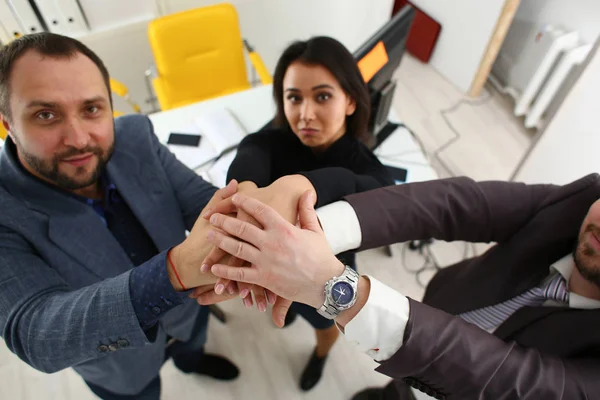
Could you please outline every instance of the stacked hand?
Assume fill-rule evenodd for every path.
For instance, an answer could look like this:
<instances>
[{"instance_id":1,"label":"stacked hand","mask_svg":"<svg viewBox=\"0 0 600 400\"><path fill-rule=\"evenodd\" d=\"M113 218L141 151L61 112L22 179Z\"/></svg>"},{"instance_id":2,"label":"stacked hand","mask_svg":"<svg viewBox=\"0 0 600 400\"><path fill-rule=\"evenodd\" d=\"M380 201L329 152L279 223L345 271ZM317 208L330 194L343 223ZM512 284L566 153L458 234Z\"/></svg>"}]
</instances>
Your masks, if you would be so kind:
<instances>
[{"instance_id":1,"label":"stacked hand","mask_svg":"<svg viewBox=\"0 0 600 400\"><path fill-rule=\"evenodd\" d=\"M297 222L297 204L303 192L308 189L312 189L312 185L305 177L297 175L280 178L268 187L259 189L256 185L245 182L239 185L236 190L270 205L289 222ZM274 293L259 286L243 282L230 281L229 279L219 279L214 286L210 284L198 286L190 297L197 297L204 294L204 304L211 304L230 299L239 295L247 307L253 307L252 294L260 311L266 311L267 303L274 304L277 309L279 305L277 297ZM261 224L245 211L236 206L229 197L233 194L230 189L218 202L211 202L202 213L206 224L208 224L208 218L215 213L234 215L240 220L250 223L261 229ZM216 263L221 263L237 268L251 265L239 258L231 256L223 250L216 248L204 260L200 269L201 274L209 272L210 266Z\"/></svg>"},{"instance_id":2,"label":"stacked hand","mask_svg":"<svg viewBox=\"0 0 600 400\"><path fill-rule=\"evenodd\" d=\"M242 193L233 194L239 190L235 181L217 193L204 211L203 218L199 218L186 241L172 250L185 259L184 282L194 282L187 287L196 287L192 296L202 305L214 304L240 295L245 298L246 305L252 306L250 291L254 293L260 310L266 311L266 300L274 305L272 317L276 325L283 326L286 314L292 302L296 301L318 308L324 303L324 288L327 281L343 272L345 267L333 254L318 221L314 206L316 199L312 187L306 178L299 176L289 176L280 179L265 189L244 188ZM361 277L358 284L358 301L352 309L342 312L336 320L342 327L357 314L365 303L371 288L367 278Z\"/></svg>"},{"instance_id":3,"label":"stacked hand","mask_svg":"<svg viewBox=\"0 0 600 400\"><path fill-rule=\"evenodd\" d=\"M217 278L211 274L202 274L199 268L203 260L214 247L206 241L206 236L212 226L204 219L198 218L185 241L169 251L169 259L167 271L171 282L176 290L181 291L187 289L201 286L212 285L217 281ZM237 192L238 188L237 182L233 180L224 188L217 191L207 205L204 212L217 205ZM227 261L229 257L223 260L223 262Z\"/></svg>"},{"instance_id":4,"label":"stacked hand","mask_svg":"<svg viewBox=\"0 0 600 400\"><path fill-rule=\"evenodd\" d=\"M233 205L251 216L261 225L262 229L250 223L219 213L213 214L209 220L215 229L208 234L208 240L222 250L240 259L247 260L252 266L242 268L215 262L210 269L215 276L256 285L269 289L279 296L273 308L273 321L279 326L283 326L285 316L293 300L318 308L325 302L323 289L327 281L343 272L344 267L331 252L314 211L315 196L310 190L302 196L298 204L299 227L284 218L274 209L255 199L242 194L235 195L231 200ZM212 304L215 300L214 293L207 291L198 294L198 303L203 304Z\"/></svg>"}]
</instances>

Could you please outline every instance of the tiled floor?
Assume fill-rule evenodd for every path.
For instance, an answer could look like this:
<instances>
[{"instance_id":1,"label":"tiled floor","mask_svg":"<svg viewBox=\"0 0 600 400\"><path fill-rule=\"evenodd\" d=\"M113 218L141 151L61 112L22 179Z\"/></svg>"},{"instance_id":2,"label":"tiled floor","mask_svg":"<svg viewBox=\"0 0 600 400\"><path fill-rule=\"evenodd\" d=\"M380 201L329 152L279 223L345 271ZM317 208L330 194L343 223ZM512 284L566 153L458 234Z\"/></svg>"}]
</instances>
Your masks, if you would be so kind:
<instances>
[{"instance_id":1,"label":"tiled floor","mask_svg":"<svg viewBox=\"0 0 600 400\"><path fill-rule=\"evenodd\" d=\"M314 346L313 331L304 320L298 319L292 326L280 331L272 325L268 316L255 310L248 312L237 300L223 305L229 319L226 325L211 319L207 350L227 355L241 367L241 377L232 383L219 383L206 378L181 374L169 361L161 371L164 399L192 398L197 399L321 399L336 400L349 399L353 393L367 386L383 384L389 379L373 371L377 364L340 339L332 351L321 383L309 393L302 393L298 387L299 376ZM398 85L394 106L400 117L413 131L431 157L432 164L442 177L450 175L467 175L477 179L508 179L528 145L531 135L510 112L510 102L487 86L483 99L461 101L462 95L429 66L407 56L397 73ZM82 400L95 398L76 374L70 370L48 375L37 372L19 360L1 343L0 348L0 399ZM358 262L361 272L371 274L405 294L417 299L421 298L423 290L412 271L423 266L424 259L414 252L406 250L405 244L394 245L393 258L388 257L381 249L359 253ZM439 265L447 265L462 258L465 252L472 255L473 247L461 243L436 243L432 249ZM438 154L434 154L456 135L451 126L460 133L461 138ZM430 278L432 270L426 270L419 276L424 283ZM482 251L484 246L478 246L477 251Z\"/></svg>"}]
</instances>

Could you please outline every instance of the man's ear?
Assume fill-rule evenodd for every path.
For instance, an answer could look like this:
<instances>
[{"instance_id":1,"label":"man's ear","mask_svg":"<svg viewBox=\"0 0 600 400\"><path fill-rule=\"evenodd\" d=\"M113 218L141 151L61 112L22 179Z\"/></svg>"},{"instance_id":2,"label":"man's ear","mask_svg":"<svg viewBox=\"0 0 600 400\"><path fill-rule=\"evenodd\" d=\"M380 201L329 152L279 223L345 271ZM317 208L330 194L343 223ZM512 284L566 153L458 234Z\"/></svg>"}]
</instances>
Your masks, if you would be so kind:
<instances>
[{"instance_id":1,"label":"man's ear","mask_svg":"<svg viewBox=\"0 0 600 400\"><path fill-rule=\"evenodd\" d=\"M10 125L7 119L4 115L0 114L0 120L2 124L2 127L7 131L8 135L11 135L11 130Z\"/></svg>"}]
</instances>

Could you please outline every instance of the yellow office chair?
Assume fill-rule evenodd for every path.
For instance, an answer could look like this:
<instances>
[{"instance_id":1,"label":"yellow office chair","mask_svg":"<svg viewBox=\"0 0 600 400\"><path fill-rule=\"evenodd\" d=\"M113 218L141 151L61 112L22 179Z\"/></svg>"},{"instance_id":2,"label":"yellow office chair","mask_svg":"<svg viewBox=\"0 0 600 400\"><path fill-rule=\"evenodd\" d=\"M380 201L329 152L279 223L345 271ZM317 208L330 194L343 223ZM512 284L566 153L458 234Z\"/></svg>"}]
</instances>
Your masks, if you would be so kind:
<instances>
[{"instance_id":1,"label":"yellow office chair","mask_svg":"<svg viewBox=\"0 0 600 400\"><path fill-rule=\"evenodd\" d=\"M260 56L242 39L236 10L232 4L225 3L182 12L155 19L149 24L148 35L155 60L156 76L152 80L152 86L162 111L251 88L248 78L244 56L244 42L249 53L249 58L260 79L263 84L270 84L272 79Z\"/></svg>"},{"instance_id":2,"label":"yellow office chair","mask_svg":"<svg viewBox=\"0 0 600 400\"><path fill-rule=\"evenodd\" d=\"M136 103L132 101L130 97L128 88L122 83L116 79L110 78L110 86L111 92L122 98L126 102L131 106L135 113L140 113L141 111L140 107ZM117 110L113 110L113 116L116 117L126 114Z\"/></svg>"}]
</instances>

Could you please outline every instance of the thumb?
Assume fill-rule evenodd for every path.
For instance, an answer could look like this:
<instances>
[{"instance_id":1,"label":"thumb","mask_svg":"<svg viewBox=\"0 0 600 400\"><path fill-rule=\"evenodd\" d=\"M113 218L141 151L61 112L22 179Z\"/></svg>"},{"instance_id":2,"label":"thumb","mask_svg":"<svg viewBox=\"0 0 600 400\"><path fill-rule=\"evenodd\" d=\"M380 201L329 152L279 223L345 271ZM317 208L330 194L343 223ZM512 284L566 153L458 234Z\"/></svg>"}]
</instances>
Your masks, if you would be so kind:
<instances>
[{"instance_id":1,"label":"thumb","mask_svg":"<svg viewBox=\"0 0 600 400\"><path fill-rule=\"evenodd\" d=\"M275 304L273 305L272 314L272 319L276 326L280 328L284 327L285 322L285 318L292 303L292 301L285 299L281 297L277 297Z\"/></svg>"},{"instance_id":2,"label":"thumb","mask_svg":"<svg viewBox=\"0 0 600 400\"><path fill-rule=\"evenodd\" d=\"M234 179L232 179L227 185L227 186L221 189L220 195L222 199L226 199L232 196L237 192L238 186L238 182Z\"/></svg>"},{"instance_id":3,"label":"thumb","mask_svg":"<svg viewBox=\"0 0 600 400\"><path fill-rule=\"evenodd\" d=\"M320 224L316 213L314 209L315 195L313 191L309 190L304 193L300 199L298 204L299 210L298 210L300 226L302 229L306 229L315 232L320 232L321 230Z\"/></svg>"}]
</instances>

